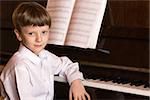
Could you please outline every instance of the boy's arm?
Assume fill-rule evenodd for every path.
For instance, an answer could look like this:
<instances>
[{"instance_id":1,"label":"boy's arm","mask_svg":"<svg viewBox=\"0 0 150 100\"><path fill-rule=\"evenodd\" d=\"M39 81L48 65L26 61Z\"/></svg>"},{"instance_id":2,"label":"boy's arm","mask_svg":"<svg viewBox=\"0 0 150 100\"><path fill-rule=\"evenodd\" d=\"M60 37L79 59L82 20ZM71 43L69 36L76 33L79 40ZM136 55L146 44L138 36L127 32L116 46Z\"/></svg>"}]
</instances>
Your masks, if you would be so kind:
<instances>
[{"instance_id":1,"label":"boy's arm","mask_svg":"<svg viewBox=\"0 0 150 100\"><path fill-rule=\"evenodd\" d=\"M79 70L79 66L78 63L73 63L69 58L65 57L61 57L59 61L59 66L58 64L59 68L58 66L57 71L59 75L60 76L66 78L67 78L67 80L70 85L69 100L72 100L74 97L74 100L86 100L86 97L89 100L90 100L90 96L89 95L86 91L81 81L84 80L83 75Z\"/></svg>"},{"instance_id":2,"label":"boy's arm","mask_svg":"<svg viewBox=\"0 0 150 100\"><path fill-rule=\"evenodd\" d=\"M77 79L84 80L83 75L79 70L79 66L78 63L74 63L67 57L61 57L57 59L57 65L56 63L54 64L58 67L56 67L54 72L56 73L54 74L58 74L61 78L62 77L68 81L68 82L70 86L72 82Z\"/></svg>"},{"instance_id":3,"label":"boy's arm","mask_svg":"<svg viewBox=\"0 0 150 100\"><path fill-rule=\"evenodd\" d=\"M30 99L34 100L37 99L33 97L32 92L33 92L31 86L32 88L32 85L29 73L25 65L21 64L23 65L20 64L15 67L16 81L16 85L18 92L20 100L29 100ZM20 67L17 67L18 66Z\"/></svg>"}]
</instances>

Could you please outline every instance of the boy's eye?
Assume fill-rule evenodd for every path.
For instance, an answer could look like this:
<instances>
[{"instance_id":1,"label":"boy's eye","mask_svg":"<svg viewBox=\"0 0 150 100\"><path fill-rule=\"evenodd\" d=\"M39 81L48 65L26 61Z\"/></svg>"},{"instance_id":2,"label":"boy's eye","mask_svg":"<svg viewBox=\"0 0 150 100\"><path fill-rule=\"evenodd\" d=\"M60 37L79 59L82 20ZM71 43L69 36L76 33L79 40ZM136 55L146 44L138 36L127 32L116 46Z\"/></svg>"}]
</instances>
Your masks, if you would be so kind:
<instances>
[{"instance_id":1,"label":"boy's eye","mask_svg":"<svg viewBox=\"0 0 150 100\"><path fill-rule=\"evenodd\" d=\"M42 34L47 34L48 32L47 31L43 31Z\"/></svg>"},{"instance_id":2,"label":"boy's eye","mask_svg":"<svg viewBox=\"0 0 150 100\"><path fill-rule=\"evenodd\" d=\"M29 35L33 35L33 33L28 33Z\"/></svg>"}]
</instances>

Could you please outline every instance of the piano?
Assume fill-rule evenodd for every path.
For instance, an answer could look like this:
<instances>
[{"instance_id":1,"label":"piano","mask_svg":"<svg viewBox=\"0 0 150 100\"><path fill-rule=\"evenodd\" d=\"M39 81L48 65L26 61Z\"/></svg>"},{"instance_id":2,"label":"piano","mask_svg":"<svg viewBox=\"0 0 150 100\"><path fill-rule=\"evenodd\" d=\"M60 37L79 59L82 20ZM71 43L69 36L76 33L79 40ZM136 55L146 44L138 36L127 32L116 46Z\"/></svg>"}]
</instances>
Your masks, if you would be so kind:
<instances>
[{"instance_id":1,"label":"piano","mask_svg":"<svg viewBox=\"0 0 150 100\"><path fill-rule=\"evenodd\" d=\"M82 72L86 80L82 81L85 86L87 91L91 94L91 100L149 100L150 94L150 84L149 77L150 73L149 64L149 0L138 1L140 0L129 1L115 0L117 1L112 0L108 0L108 2L105 13L98 40L96 49L86 49L69 46L63 46L48 44L46 48L47 49L52 52L59 56L67 56L75 62L79 62L80 67L80 71ZM0 1L2 5L1 12L4 16L1 17L2 23L3 26L0 26L1 31L1 35L0 62L1 66L0 67L1 71L3 67L8 60L15 51L19 45L18 41L16 41L11 23L11 12L7 10L5 5L9 5L13 9L17 3L22 2L20 1L11 1L7 2L3 1ZM65 82L67 81L61 78L62 77L55 76L55 100L62 99L67 100L68 98L69 85ZM37 1L45 6L47 1L48 0L35 0ZM6 40L6 36L11 41ZM12 35L6 35L10 33ZM6 12L8 12L6 16Z\"/></svg>"}]
</instances>

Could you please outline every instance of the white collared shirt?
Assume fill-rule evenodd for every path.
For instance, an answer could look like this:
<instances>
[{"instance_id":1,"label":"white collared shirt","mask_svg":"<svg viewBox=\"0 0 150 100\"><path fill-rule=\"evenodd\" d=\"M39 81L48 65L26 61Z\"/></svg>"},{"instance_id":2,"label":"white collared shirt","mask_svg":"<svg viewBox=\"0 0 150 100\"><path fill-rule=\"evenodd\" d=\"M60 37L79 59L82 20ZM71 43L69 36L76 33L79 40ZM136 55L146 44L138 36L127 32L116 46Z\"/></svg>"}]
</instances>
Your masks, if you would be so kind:
<instances>
[{"instance_id":1,"label":"white collared shirt","mask_svg":"<svg viewBox=\"0 0 150 100\"><path fill-rule=\"evenodd\" d=\"M62 77L66 78L68 81L70 85L72 81L76 79L83 79L83 76L81 72L79 72L79 68L78 63L74 63L66 57L59 57L53 54L46 50L41 51L38 57L37 55L36 55L24 46L22 45L20 45L20 47L18 51L14 54L6 65L4 69L1 74L1 77L0 77L7 95L6 100L53 100L54 90L54 75L57 74Z\"/></svg>"}]
</instances>

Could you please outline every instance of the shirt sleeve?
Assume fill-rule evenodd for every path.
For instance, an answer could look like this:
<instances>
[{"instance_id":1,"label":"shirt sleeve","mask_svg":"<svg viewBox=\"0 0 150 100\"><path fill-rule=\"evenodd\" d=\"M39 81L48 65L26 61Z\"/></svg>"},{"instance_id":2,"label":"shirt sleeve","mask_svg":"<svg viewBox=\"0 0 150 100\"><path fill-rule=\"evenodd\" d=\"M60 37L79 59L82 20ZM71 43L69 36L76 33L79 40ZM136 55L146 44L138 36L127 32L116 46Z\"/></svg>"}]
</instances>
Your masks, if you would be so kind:
<instances>
[{"instance_id":1,"label":"shirt sleeve","mask_svg":"<svg viewBox=\"0 0 150 100\"><path fill-rule=\"evenodd\" d=\"M64 78L67 79L68 83L71 84L72 82L73 81L77 79L79 79L83 80L84 78L83 79L83 75L79 70L79 65L76 61L76 63L74 63L67 57L58 57L57 60L57 65L56 63L54 64L58 66L55 66L55 74L59 74L59 76Z\"/></svg>"},{"instance_id":2,"label":"shirt sleeve","mask_svg":"<svg viewBox=\"0 0 150 100\"><path fill-rule=\"evenodd\" d=\"M0 100L3 100L4 97L6 100L9 99L8 98L6 93L4 89L4 87L0 78ZM1 98L2 96L2 99ZM6 99L6 98L7 98L7 99Z\"/></svg>"},{"instance_id":3,"label":"shirt sleeve","mask_svg":"<svg viewBox=\"0 0 150 100\"><path fill-rule=\"evenodd\" d=\"M16 81L17 87L18 92L20 100L35 100L37 99L33 97L32 94L32 89L31 91L32 87L31 89L32 85L30 77L30 74L26 66L27 65L17 65L15 68ZM20 67L17 67L18 66Z\"/></svg>"}]
</instances>

